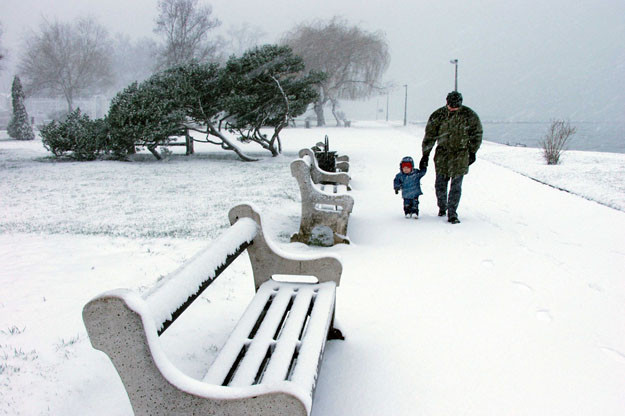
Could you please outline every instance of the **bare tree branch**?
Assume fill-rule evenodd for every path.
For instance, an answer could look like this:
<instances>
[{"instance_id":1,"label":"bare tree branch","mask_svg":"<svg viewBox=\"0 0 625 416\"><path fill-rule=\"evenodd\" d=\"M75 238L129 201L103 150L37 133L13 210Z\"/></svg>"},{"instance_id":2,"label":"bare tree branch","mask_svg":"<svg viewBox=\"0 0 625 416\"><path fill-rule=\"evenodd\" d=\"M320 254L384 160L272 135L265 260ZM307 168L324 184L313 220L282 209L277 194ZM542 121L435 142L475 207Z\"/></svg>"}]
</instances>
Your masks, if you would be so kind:
<instances>
[{"instance_id":1,"label":"bare tree branch","mask_svg":"<svg viewBox=\"0 0 625 416\"><path fill-rule=\"evenodd\" d=\"M323 106L328 102L333 102L334 107L339 99L364 99L383 89L379 82L390 62L390 56L387 42L383 33L379 32L368 32L357 26L351 26L343 19L336 17L327 22L316 21L299 25L285 35L282 42L292 47L295 54L303 57L307 70L323 71L329 76L319 85L320 99L314 104L318 119L318 125L325 125L323 114Z\"/></svg>"},{"instance_id":2,"label":"bare tree branch","mask_svg":"<svg viewBox=\"0 0 625 416\"><path fill-rule=\"evenodd\" d=\"M106 29L90 18L85 18L71 24L56 22L50 23L44 20L38 33L31 33L26 40L25 53L20 62L19 71L25 79L26 94L43 93L55 96L62 96L66 99L69 111L73 111L73 100L82 94L102 90L111 85L113 80L112 75L110 55L110 45Z\"/></svg>"},{"instance_id":3,"label":"bare tree branch","mask_svg":"<svg viewBox=\"0 0 625 416\"><path fill-rule=\"evenodd\" d=\"M209 5L205 6L198 6L198 0L159 0L158 5L159 14L154 32L162 36L164 43L159 54L161 68L167 68L196 60L200 62L215 59L219 45L215 40L211 41L208 38L210 32L221 24L219 20L211 17L213 8Z\"/></svg>"}]
</instances>

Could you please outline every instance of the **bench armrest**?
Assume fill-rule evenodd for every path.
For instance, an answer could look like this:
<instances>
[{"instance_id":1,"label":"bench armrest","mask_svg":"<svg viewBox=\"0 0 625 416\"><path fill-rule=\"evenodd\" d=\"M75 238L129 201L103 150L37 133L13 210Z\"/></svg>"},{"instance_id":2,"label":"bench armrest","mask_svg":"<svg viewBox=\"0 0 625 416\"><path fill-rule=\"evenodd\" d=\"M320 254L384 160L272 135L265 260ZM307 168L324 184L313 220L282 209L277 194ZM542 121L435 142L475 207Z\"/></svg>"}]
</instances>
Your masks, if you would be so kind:
<instances>
[{"instance_id":1,"label":"bench armrest","mask_svg":"<svg viewBox=\"0 0 625 416\"><path fill-rule=\"evenodd\" d=\"M264 237L260 215L251 205L239 205L231 209L229 216L232 225L242 218L251 218L259 225L257 234L252 245L247 248L253 270L255 285L256 290L274 275L280 274L287 275L302 275L315 276L321 282L334 281L338 287L340 283L340 278L342 271L342 265L339 259L333 256L303 255L288 254L281 250Z\"/></svg>"}]
</instances>

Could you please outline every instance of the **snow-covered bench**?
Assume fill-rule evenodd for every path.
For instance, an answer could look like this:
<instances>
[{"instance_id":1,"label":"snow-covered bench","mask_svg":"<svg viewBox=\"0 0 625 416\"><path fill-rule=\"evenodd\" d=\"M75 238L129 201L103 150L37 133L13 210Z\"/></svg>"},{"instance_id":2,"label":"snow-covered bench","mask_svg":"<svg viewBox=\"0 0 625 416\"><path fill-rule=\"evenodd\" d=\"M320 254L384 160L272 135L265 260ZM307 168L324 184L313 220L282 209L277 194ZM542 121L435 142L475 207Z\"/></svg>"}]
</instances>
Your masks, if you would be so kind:
<instances>
[{"instance_id":1,"label":"snow-covered bench","mask_svg":"<svg viewBox=\"0 0 625 416\"><path fill-rule=\"evenodd\" d=\"M336 257L286 256L264 238L259 214L248 205L240 205L230 210L229 217L232 227L178 270L161 280L152 288L142 294L126 289L118 289L101 294L84 306L83 317L92 345L107 354L118 371L136 415L310 415L314 390L326 341L330 338L341 338L340 331L333 328L336 288L339 284L342 266ZM189 377L174 366L163 351L159 337L169 326L232 261L247 248L251 263L257 292L215 360L202 380ZM301 275L317 277L318 283L279 282L272 279L273 275Z\"/></svg>"},{"instance_id":2,"label":"snow-covered bench","mask_svg":"<svg viewBox=\"0 0 625 416\"><path fill-rule=\"evenodd\" d=\"M314 183L320 185L321 188L335 193L342 190L351 190L350 184L351 178L349 174L345 172L328 172L320 168L313 149L305 148L299 151L299 157L309 156L311 159L311 177ZM331 188L323 185L329 185L335 188L331 190Z\"/></svg>"},{"instance_id":3,"label":"snow-covered bench","mask_svg":"<svg viewBox=\"0 0 625 416\"><path fill-rule=\"evenodd\" d=\"M329 245L341 243L349 243L347 235L348 220L353 208L354 202L353 198L347 194L347 189L345 185L317 185L313 177L319 171L315 168L314 157L304 153L304 156L295 160L291 164L291 171L298 183L301 195L301 216L299 232L291 237L291 241L324 245ZM334 175L342 175L335 172Z\"/></svg>"},{"instance_id":4,"label":"snow-covered bench","mask_svg":"<svg viewBox=\"0 0 625 416\"><path fill-rule=\"evenodd\" d=\"M341 172L348 172L350 165L350 159L348 155L337 155L335 158L335 163L336 171ZM319 142L310 149L314 152L323 152L326 148L326 144L323 142Z\"/></svg>"}]
</instances>

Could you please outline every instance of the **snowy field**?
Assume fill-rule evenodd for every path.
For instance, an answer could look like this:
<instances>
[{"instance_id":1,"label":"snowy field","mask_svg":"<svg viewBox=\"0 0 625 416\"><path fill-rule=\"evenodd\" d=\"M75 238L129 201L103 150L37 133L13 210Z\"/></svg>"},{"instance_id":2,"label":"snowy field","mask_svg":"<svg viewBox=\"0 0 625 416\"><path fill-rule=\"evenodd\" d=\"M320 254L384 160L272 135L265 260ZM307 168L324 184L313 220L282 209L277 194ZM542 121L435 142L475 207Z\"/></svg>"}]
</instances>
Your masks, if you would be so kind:
<instances>
[{"instance_id":1,"label":"snowy field","mask_svg":"<svg viewBox=\"0 0 625 416\"><path fill-rule=\"evenodd\" d=\"M261 210L268 233L284 250L338 254L345 268L337 296L337 325L348 339L328 343L313 404L313 415L528 415L625 415L625 154L567 152L561 166L545 166L539 150L484 143L464 183L458 226L436 216L433 169L424 177L419 220L403 218L401 198L392 191L392 180L404 155L419 159L423 129L362 122L349 129L291 129L283 131L284 155L274 158L254 147L246 148L263 160L243 164L233 154L200 144L192 158L177 154L159 163L148 153L138 155L134 162L57 162L49 159L40 142L13 142L0 132L0 324L0 415L132 415L132 409L114 369L104 354L91 348L81 317L82 306L98 293L121 286L142 290L171 271L227 228L227 209L241 202L250 202ZM332 148L350 156L355 204L348 231L352 244L320 249L287 243L299 224L299 191L288 167L298 150L323 139L327 133ZM170 358L187 374L200 379L254 292L248 260L242 255L161 339Z\"/></svg>"}]
</instances>

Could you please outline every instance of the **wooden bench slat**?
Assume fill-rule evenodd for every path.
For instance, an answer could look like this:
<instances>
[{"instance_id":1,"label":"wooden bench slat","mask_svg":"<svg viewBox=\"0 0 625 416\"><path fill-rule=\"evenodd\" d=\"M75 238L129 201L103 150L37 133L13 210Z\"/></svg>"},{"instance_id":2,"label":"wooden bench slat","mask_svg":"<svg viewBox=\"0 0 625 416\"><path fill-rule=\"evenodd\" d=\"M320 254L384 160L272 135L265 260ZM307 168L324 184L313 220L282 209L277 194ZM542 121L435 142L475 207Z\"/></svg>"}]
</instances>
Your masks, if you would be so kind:
<instances>
[{"instance_id":1,"label":"wooden bench slat","mask_svg":"<svg viewBox=\"0 0 625 416\"><path fill-rule=\"evenodd\" d=\"M302 341L302 337L306 337L310 328L315 328L315 321L319 316L328 315L328 309L324 312L314 312L322 308L334 307L334 300L329 304L322 299L328 296L334 296L335 282L316 284L299 284L279 283L271 281L264 284L260 289L256 298L244 314L202 381L214 384L223 384L226 380L230 386L247 386L261 382L283 381L287 379L289 369L292 365L294 355ZM262 325L254 332L254 325L265 310L268 300L272 299L270 307L262 318ZM314 298L313 309L309 309ZM306 387L311 388L312 384Z\"/></svg>"},{"instance_id":2,"label":"wooden bench slat","mask_svg":"<svg viewBox=\"0 0 625 416\"><path fill-rule=\"evenodd\" d=\"M235 348L244 343L250 343L247 351L230 385L233 386L246 386L253 385L261 363L266 355L268 350L274 343L273 337L279 325L284 312L291 299L291 294L286 291L277 291L273 296L273 300L258 330L255 334L250 334L244 335L244 339L233 338ZM253 336L252 340L247 337ZM270 286L268 290L273 291ZM253 321L254 316L250 316ZM242 319L246 318L245 314Z\"/></svg>"},{"instance_id":3,"label":"wooden bench slat","mask_svg":"<svg viewBox=\"0 0 625 416\"><path fill-rule=\"evenodd\" d=\"M315 285L312 287L299 287L297 292L293 292L294 297L294 302L282 329L282 331L277 338L277 344L270 362L263 377L263 382L273 382L286 380L288 376L288 372L294 355L301 342L301 336L308 319L309 310L311 303L314 299L314 291L313 287L319 286Z\"/></svg>"},{"instance_id":4,"label":"wooden bench slat","mask_svg":"<svg viewBox=\"0 0 625 416\"><path fill-rule=\"evenodd\" d=\"M203 378L203 381L211 384L222 385L236 360L241 350L241 346L237 349L237 341L243 339L247 340L259 317L263 312L267 303L274 292L266 288L262 290L263 286L261 286L232 332L216 358Z\"/></svg>"},{"instance_id":5,"label":"wooden bench slat","mask_svg":"<svg viewBox=\"0 0 625 416\"><path fill-rule=\"evenodd\" d=\"M319 288L311 315L300 347L298 361L293 373L291 380L298 384L315 387L319 363L320 364L325 346L325 340L332 323L333 315L326 312L329 310L334 310L335 300L335 293L334 288L331 283Z\"/></svg>"}]
</instances>

